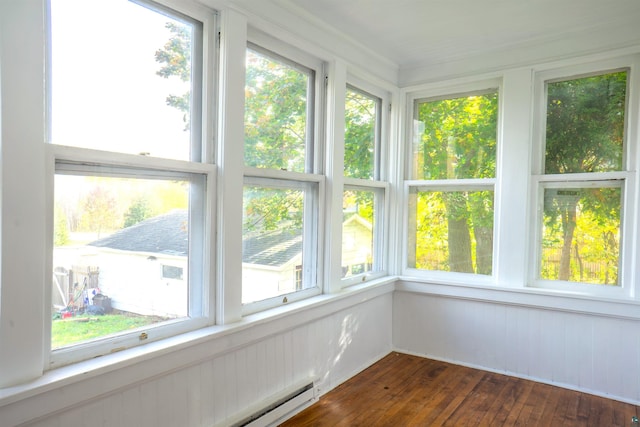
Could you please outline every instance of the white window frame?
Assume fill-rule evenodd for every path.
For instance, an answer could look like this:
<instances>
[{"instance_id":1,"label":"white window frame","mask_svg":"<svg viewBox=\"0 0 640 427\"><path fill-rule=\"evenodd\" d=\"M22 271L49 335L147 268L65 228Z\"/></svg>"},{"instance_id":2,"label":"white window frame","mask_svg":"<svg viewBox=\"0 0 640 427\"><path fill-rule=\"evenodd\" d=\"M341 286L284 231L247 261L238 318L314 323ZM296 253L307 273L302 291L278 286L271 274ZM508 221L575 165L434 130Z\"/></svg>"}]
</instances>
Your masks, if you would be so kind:
<instances>
[{"instance_id":1,"label":"white window frame","mask_svg":"<svg viewBox=\"0 0 640 427\"><path fill-rule=\"evenodd\" d=\"M299 172L244 166L244 183L272 188L294 189L309 188L309 183L316 187L316 191L306 191L303 230L303 281L308 281L305 289L241 305L241 315L245 316L315 296L323 292L323 276L321 267L323 263L322 238L324 231L325 177L322 173L324 169L323 160L324 146L323 141L325 85L325 66L323 62L307 53L280 41L250 26L248 30L247 50L251 50L301 70L312 78L313 100L307 100L308 118L312 123L307 122L307 139L305 149L305 172Z\"/></svg>"},{"instance_id":2,"label":"white window frame","mask_svg":"<svg viewBox=\"0 0 640 427\"><path fill-rule=\"evenodd\" d=\"M196 40L194 44L192 96L192 160L187 161L159 158L60 145L48 143L45 148L46 166L45 170L47 186L45 192L48 213L46 227L45 272L53 271L53 213L54 177L56 173L118 177L169 179L185 179L192 183L189 212L190 220L190 244L189 271L188 318L171 321L111 337L100 338L51 351L51 309L52 275L47 273L45 279L44 369L46 370L184 333L214 323L215 294L214 290L215 278L214 271L215 243L213 227L215 223L215 211L216 167L213 163L213 140L215 109L215 88L214 79L218 53L216 39L218 31L215 11L195 4L168 5L142 0L141 4L162 13L202 23L201 30L196 30ZM51 98L51 85L47 82L48 104ZM47 128L51 127L50 114L47 118Z\"/></svg>"},{"instance_id":3,"label":"white window frame","mask_svg":"<svg viewBox=\"0 0 640 427\"><path fill-rule=\"evenodd\" d=\"M390 185L388 181L389 168L382 165L388 165L388 155L387 151L389 135L390 108L391 104L389 93L349 74L345 94L349 90L378 101L376 116L376 132L374 146L374 168L373 179L365 179L343 176L343 189L340 200L342 200L344 191L351 190L370 191L374 193L374 218L373 241L373 270L341 279L341 287L345 288L351 286L383 277L387 275L388 268L386 255L388 244L388 227L389 197ZM344 174L344 170L339 172Z\"/></svg>"},{"instance_id":4,"label":"white window frame","mask_svg":"<svg viewBox=\"0 0 640 427\"><path fill-rule=\"evenodd\" d=\"M530 224L530 247L531 259L527 283L527 287L601 298L630 299L637 297L639 288L635 281L640 266L635 266L635 253L639 241L637 237L639 200L637 167L639 163L638 154L638 105L640 101L640 92L637 87L640 83L640 55L633 55L606 60L540 71L534 75L534 114L532 172L530 192L533 215ZM610 73L627 70L627 88L626 99L624 147L622 170L618 171L594 173L544 174L546 121L547 83ZM605 188L619 185L622 193L622 200L620 216L619 286L591 284L554 280L544 280L539 277L541 257L542 220L545 188Z\"/></svg>"},{"instance_id":5,"label":"white window frame","mask_svg":"<svg viewBox=\"0 0 640 427\"><path fill-rule=\"evenodd\" d=\"M387 275L386 268L385 246L387 241L386 236L386 212L388 212L388 198L389 186L388 182L370 181L363 185L360 180L349 178L345 178L345 183L343 189L343 193L348 190L372 192L374 196L374 219L372 239L373 247L373 251L372 270L341 279L342 286L346 287L376 279Z\"/></svg>"},{"instance_id":6,"label":"white window frame","mask_svg":"<svg viewBox=\"0 0 640 427\"><path fill-rule=\"evenodd\" d=\"M499 248L498 232L499 228L497 220L500 210L500 199L498 177L500 176L502 143L502 109L503 87L501 78L489 79L455 85L437 87L430 90L423 90L408 93L406 99L405 137L405 157L404 161L405 175L403 190L403 197L404 215L403 222L402 275L431 281L439 283L469 284L487 286L495 286L497 282L499 264L498 260ZM495 177L482 179L420 180L413 179L412 172L413 151L412 149L415 131L414 126L415 109L418 101L426 101L448 99L482 93L495 90L498 95L498 113L496 135L496 164ZM410 202L410 194L414 189L421 191L493 191L494 197L494 211L492 275L431 270L425 270L409 267L409 243L416 239L409 236L411 215Z\"/></svg>"}]
</instances>

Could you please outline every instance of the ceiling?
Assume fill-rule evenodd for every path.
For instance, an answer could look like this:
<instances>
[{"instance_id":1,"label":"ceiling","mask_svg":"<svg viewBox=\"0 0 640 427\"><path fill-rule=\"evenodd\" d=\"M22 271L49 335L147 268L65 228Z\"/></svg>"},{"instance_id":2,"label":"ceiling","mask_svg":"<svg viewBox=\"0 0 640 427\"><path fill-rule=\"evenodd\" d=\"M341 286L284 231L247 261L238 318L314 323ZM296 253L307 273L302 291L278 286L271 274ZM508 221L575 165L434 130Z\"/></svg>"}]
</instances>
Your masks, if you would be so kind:
<instances>
[{"instance_id":1,"label":"ceiling","mask_svg":"<svg viewBox=\"0 0 640 427\"><path fill-rule=\"evenodd\" d=\"M361 45L397 64L399 68L422 67L459 60L466 57L498 52L517 51L543 45L562 45L565 51L578 50L585 52L595 45L599 49L640 42L640 0L274 0L281 6L334 29ZM595 43L588 41L590 37L603 41Z\"/></svg>"}]
</instances>

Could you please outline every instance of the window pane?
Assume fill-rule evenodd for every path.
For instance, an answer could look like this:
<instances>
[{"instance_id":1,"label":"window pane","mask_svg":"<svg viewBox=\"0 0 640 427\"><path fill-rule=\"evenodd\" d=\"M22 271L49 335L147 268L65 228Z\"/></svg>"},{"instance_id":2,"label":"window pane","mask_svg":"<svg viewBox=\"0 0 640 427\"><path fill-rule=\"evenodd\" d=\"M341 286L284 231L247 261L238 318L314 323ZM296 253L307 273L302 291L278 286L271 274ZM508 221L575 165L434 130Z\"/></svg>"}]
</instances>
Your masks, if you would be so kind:
<instances>
[{"instance_id":1,"label":"window pane","mask_svg":"<svg viewBox=\"0 0 640 427\"><path fill-rule=\"evenodd\" d=\"M589 189L581 188L544 189L544 213L542 231L542 249L540 275L541 279L557 280L606 285L618 285L618 274L620 243L621 187Z\"/></svg>"},{"instance_id":2,"label":"window pane","mask_svg":"<svg viewBox=\"0 0 640 427\"><path fill-rule=\"evenodd\" d=\"M345 118L345 144L344 175L352 178L375 179L375 154L377 142L379 99L365 95L360 92L348 89L346 93Z\"/></svg>"},{"instance_id":3,"label":"window pane","mask_svg":"<svg viewBox=\"0 0 640 427\"><path fill-rule=\"evenodd\" d=\"M307 140L310 126L309 119L308 102L310 102L311 72L303 72L298 68L251 50L247 50L246 57L245 118L245 164L249 166L301 172L305 172L308 153Z\"/></svg>"},{"instance_id":4,"label":"window pane","mask_svg":"<svg viewBox=\"0 0 640 427\"><path fill-rule=\"evenodd\" d=\"M603 172L623 169L623 143L624 137L626 82L627 72L619 72L608 74L552 83L547 84L546 150L545 157L545 172L549 174L562 173Z\"/></svg>"},{"instance_id":5,"label":"window pane","mask_svg":"<svg viewBox=\"0 0 640 427\"><path fill-rule=\"evenodd\" d=\"M452 179L475 178L491 178L495 177L498 95L497 91L486 94L471 95L457 98L420 102L416 104L416 119L414 123L414 133L412 166L414 179Z\"/></svg>"},{"instance_id":6,"label":"window pane","mask_svg":"<svg viewBox=\"0 0 640 427\"><path fill-rule=\"evenodd\" d=\"M248 303L258 301L315 286L309 275L311 267L306 260L310 254L305 253L305 241L309 237L305 230L305 211L308 207L305 198L311 197L310 191L300 188L276 188L258 185L245 185L243 197L243 278L242 303Z\"/></svg>"},{"instance_id":7,"label":"window pane","mask_svg":"<svg viewBox=\"0 0 640 427\"><path fill-rule=\"evenodd\" d=\"M252 50L247 50L247 70L245 94L245 165L255 167L304 172L306 168L307 144L309 121L307 104L310 100L311 71L303 72L299 68L273 59Z\"/></svg>"},{"instance_id":8,"label":"window pane","mask_svg":"<svg viewBox=\"0 0 640 427\"><path fill-rule=\"evenodd\" d=\"M410 196L410 228L409 267L418 269L483 274L489 276L492 272L494 197L493 191L459 191L443 192L412 189Z\"/></svg>"},{"instance_id":9,"label":"window pane","mask_svg":"<svg viewBox=\"0 0 640 427\"><path fill-rule=\"evenodd\" d=\"M112 335L138 327L188 315L189 195L190 185L188 181L62 175L58 174L55 179L54 245L52 302L54 319L52 323L52 348ZM167 277L167 265L172 272L171 277Z\"/></svg>"},{"instance_id":10,"label":"window pane","mask_svg":"<svg viewBox=\"0 0 640 427\"><path fill-rule=\"evenodd\" d=\"M375 195L374 191L356 190L346 190L343 194L342 254L342 278L374 271L374 230L376 213L375 208Z\"/></svg>"},{"instance_id":11,"label":"window pane","mask_svg":"<svg viewBox=\"0 0 640 427\"><path fill-rule=\"evenodd\" d=\"M52 42L51 99L51 142L63 145L186 160L190 158L191 133L192 49L194 42L194 24L176 20L127 0L51 0Z\"/></svg>"}]
</instances>

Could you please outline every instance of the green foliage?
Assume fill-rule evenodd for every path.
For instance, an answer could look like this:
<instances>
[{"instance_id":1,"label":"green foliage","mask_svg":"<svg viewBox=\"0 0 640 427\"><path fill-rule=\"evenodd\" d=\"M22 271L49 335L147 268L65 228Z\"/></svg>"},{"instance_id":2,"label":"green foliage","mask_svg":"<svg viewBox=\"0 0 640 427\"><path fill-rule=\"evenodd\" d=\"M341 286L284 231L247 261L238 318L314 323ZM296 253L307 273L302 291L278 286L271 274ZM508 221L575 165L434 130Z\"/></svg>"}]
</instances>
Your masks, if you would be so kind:
<instances>
[{"instance_id":1,"label":"green foliage","mask_svg":"<svg viewBox=\"0 0 640 427\"><path fill-rule=\"evenodd\" d=\"M627 71L613 73L551 83L547 86L547 107L545 153L545 172L549 174L609 172L623 169L625 111L626 103ZM582 273L576 273L576 266L582 264L582 253L592 252L594 248L608 248L609 254L599 254L600 262L617 267L618 239L617 232L612 234L611 230L618 230L620 221L620 195L610 197L611 192L620 190L599 188L591 191L576 189L574 197L570 197L569 190L555 198L545 198L544 232L543 240L546 245L555 240L560 241L561 255L557 272L541 265L541 277L562 280L589 282ZM576 232L580 218L590 218L594 232L588 240L580 244ZM617 282L617 272L606 266L606 275L593 280L609 284L614 276ZM615 253L615 261L608 259L611 253Z\"/></svg>"},{"instance_id":2,"label":"green foliage","mask_svg":"<svg viewBox=\"0 0 640 427\"><path fill-rule=\"evenodd\" d=\"M374 173L377 115L378 101L353 90L347 90L345 109L345 134L344 175L348 177L366 179L374 179Z\"/></svg>"},{"instance_id":3,"label":"green foliage","mask_svg":"<svg viewBox=\"0 0 640 427\"><path fill-rule=\"evenodd\" d=\"M163 47L155 52L155 60L159 63L164 65L155 74L165 78L169 78L173 76L179 77L181 81L186 82L190 81L191 77L191 58L192 30L190 26L171 22L166 22L165 27L171 32L171 37ZM185 131L190 129L190 104L191 92L189 91L181 95L168 95L166 99L167 105L176 108L184 113L183 120L185 123Z\"/></svg>"},{"instance_id":4,"label":"green foliage","mask_svg":"<svg viewBox=\"0 0 640 427\"><path fill-rule=\"evenodd\" d=\"M303 218L303 206L304 194L299 190L279 189L267 188L259 186L245 186L243 200L244 206L243 233L250 233L256 231L269 231L277 229L301 229Z\"/></svg>"},{"instance_id":5,"label":"green foliage","mask_svg":"<svg viewBox=\"0 0 640 427\"><path fill-rule=\"evenodd\" d=\"M417 120L425 130L416 137L413 165L413 174L416 179L462 179L495 177L498 98L497 91L455 98L421 102L417 106ZM492 268L493 234L493 191L451 191L447 192L418 192L416 196L416 268L483 274L491 274Z\"/></svg>"},{"instance_id":6,"label":"green foliage","mask_svg":"<svg viewBox=\"0 0 640 427\"><path fill-rule=\"evenodd\" d=\"M414 158L415 162L414 175L416 179L450 179L473 178L495 178L498 96L497 91L483 95L474 95L457 98L423 102L418 104L418 120L424 124L424 131L420 138Z\"/></svg>"},{"instance_id":7,"label":"green foliage","mask_svg":"<svg viewBox=\"0 0 640 427\"><path fill-rule=\"evenodd\" d=\"M309 82L308 75L288 65L269 58L248 49L247 58L245 96L245 164L249 166L301 172L305 171L307 132L307 106Z\"/></svg>"},{"instance_id":8,"label":"green foliage","mask_svg":"<svg viewBox=\"0 0 640 427\"><path fill-rule=\"evenodd\" d=\"M627 72L614 73L553 83L548 83L545 153L545 173L561 173L601 172L620 170L622 166L626 83Z\"/></svg>"},{"instance_id":9,"label":"green foliage","mask_svg":"<svg viewBox=\"0 0 640 427\"><path fill-rule=\"evenodd\" d=\"M117 201L111 192L98 184L87 194L82 207L82 215L80 223L83 230L94 232L99 236L102 231L119 228L119 219L117 211Z\"/></svg>"},{"instance_id":10,"label":"green foliage","mask_svg":"<svg viewBox=\"0 0 640 427\"><path fill-rule=\"evenodd\" d=\"M151 208L148 199L145 197L137 197L132 203L127 210L124 215L124 223L123 225L125 228L131 226L140 222L153 216Z\"/></svg>"},{"instance_id":11,"label":"green foliage","mask_svg":"<svg viewBox=\"0 0 640 427\"><path fill-rule=\"evenodd\" d=\"M111 314L107 315L95 316L82 315L68 319L60 320L54 320L52 323L52 340L51 345L53 349L68 345L87 341L93 339L109 336L121 332L156 323L162 319L151 316L141 316L130 314Z\"/></svg>"},{"instance_id":12,"label":"green foliage","mask_svg":"<svg viewBox=\"0 0 640 427\"><path fill-rule=\"evenodd\" d=\"M356 214L371 224L374 224L374 192L365 190L345 190L343 196L343 210L345 213L344 222L351 215Z\"/></svg>"},{"instance_id":13,"label":"green foliage","mask_svg":"<svg viewBox=\"0 0 640 427\"><path fill-rule=\"evenodd\" d=\"M54 246L63 246L69 243L69 226L66 215L64 211L60 205L56 205L54 211Z\"/></svg>"},{"instance_id":14,"label":"green foliage","mask_svg":"<svg viewBox=\"0 0 640 427\"><path fill-rule=\"evenodd\" d=\"M549 280L565 280L575 282L610 285L618 285L618 264L619 260L621 188L595 188L595 189L545 190L545 221L543 229L543 247L540 277ZM603 206L607 206L608 214L604 214ZM571 233L566 232L569 228Z\"/></svg>"}]
</instances>

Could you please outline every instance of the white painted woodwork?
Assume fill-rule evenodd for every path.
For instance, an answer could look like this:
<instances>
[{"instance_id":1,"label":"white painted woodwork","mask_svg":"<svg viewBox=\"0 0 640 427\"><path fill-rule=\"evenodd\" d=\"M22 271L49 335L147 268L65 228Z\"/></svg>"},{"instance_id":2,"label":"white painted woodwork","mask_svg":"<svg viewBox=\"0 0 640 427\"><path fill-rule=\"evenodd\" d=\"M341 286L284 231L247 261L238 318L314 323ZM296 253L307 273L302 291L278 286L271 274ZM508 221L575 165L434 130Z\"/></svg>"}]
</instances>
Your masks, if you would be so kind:
<instances>
[{"instance_id":1,"label":"white painted woodwork","mask_svg":"<svg viewBox=\"0 0 640 427\"><path fill-rule=\"evenodd\" d=\"M45 214L45 131L44 86L45 48L43 32L27 36L23 25L38 25L45 19L42 2L11 2L0 3L0 117L0 238L0 378L0 388L35 378L40 375L44 364L42 350L44 339L43 323L45 314L43 293L46 267L44 237L49 220Z\"/></svg>"},{"instance_id":2,"label":"white painted woodwork","mask_svg":"<svg viewBox=\"0 0 640 427\"><path fill-rule=\"evenodd\" d=\"M219 112L218 121L219 134L217 143L218 151L217 161L219 165L218 186L218 215L217 234L220 244L216 266L219 284L226 284L217 288L216 323L223 324L239 320L241 316L242 272L242 170L244 163L244 153L242 141L244 141L244 97L236 94L244 93L245 79L244 67L247 37L247 22L244 16L230 9L221 16L220 47L221 63L219 81Z\"/></svg>"},{"instance_id":3,"label":"white painted woodwork","mask_svg":"<svg viewBox=\"0 0 640 427\"><path fill-rule=\"evenodd\" d=\"M323 308L324 314L306 321L308 314L293 314L277 322L269 322L244 331L207 340L182 349L159 355L141 363L131 364L112 372L106 372L83 379L78 377L68 384L46 387L30 396L7 404L0 403L0 419L4 427L27 423L31 426L51 426L82 427L90 425L151 427L162 426L212 426L241 414L248 408L269 404L268 397L306 380L316 380L321 393L325 393L391 351L392 284L378 296L358 298L345 302L333 302Z\"/></svg>"},{"instance_id":4,"label":"white painted woodwork","mask_svg":"<svg viewBox=\"0 0 640 427\"><path fill-rule=\"evenodd\" d=\"M426 293L398 291L394 292L393 331L393 345L396 350L566 387L633 403L640 401L640 320L608 315L595 315L572 310L552 309L536 306L453 296Z\"/></svg>"},{"instance_id":5,"label":"white painted woodwork","mask_svg":"<svg viewBox=\"0 0 640 427\"><path fill-rule=\"evenodd\" d=\"M215 157L218 168L216 219L217 252L212 267L218 283L210 287L210 309L215 307L216 325L41 374L47 353L43 328L47 296L43 282L47 268L44 235L51 236L52 220L46 213L46 178L44 143L44 0L0 1L0 180L0 258L0 426L24 424L38 427L111 426L207 426L222 424L251 407L267 404L269 397L303 380L314 379L323 394L394 349L537 380L636 403L640 402L640 305L637 299L611 300L526 288L527 246L507 230L526 230L528 173L521 173L531 156L532 72L570 64L575 56L594 53L592 60L638 52L640 41L637 0L585 1L575 14L575 7L561 9L555 0L520 2L490 0L492 6L460 7L458 2L440 2L371 0L367 8L349 12L360 3L335 0L201 0L220 12L220 68L217 111L217 149ZM502 83L501 156L522 161L505 164L497 184L503 198L496 203L498 276L490 285L388 279L385 283L356 285L344 290L336 281L340 247L337 223L329 224L324 243L328 248L324 288L330 293L263 313L241 317L241 214L243 114L244 58L248 25L330 64L330 91L327 124L328 170L338 172L342 158L342 85L354 76L390 93L392 105L387 158L389 189L389 272L402 272L403 164L406 114L405 99L415 86L431 83L445 87L456 77L465 83L482 78L500 79ZM326 213L340 214L340 178L329 184ZM521 215L503 215L506 203L523 204ZM476 38L479 24L488 25L488 32ZM411 25L429 18L434 25ZM458 26L466 12L473 18Z\"/></svg>"}]
</instances>

